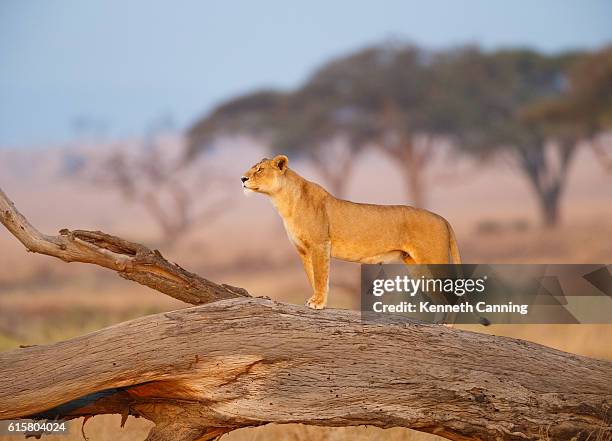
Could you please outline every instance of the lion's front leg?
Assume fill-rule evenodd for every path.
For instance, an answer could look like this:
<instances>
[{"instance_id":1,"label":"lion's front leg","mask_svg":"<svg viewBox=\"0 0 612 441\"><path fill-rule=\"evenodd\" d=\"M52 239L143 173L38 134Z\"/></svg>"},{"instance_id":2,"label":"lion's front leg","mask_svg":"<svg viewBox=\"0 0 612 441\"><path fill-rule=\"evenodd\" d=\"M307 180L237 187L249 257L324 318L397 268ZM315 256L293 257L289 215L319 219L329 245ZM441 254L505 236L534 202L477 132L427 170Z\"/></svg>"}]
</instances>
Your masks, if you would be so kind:
<instances>
[{"instance_id":1,"label":"lion's front leg","mask_svg":"<svg viewBox=\"0 0 612 441\"><path fill-rule=\"evenodd\" d=\"M315 283L314 278L311 254L302 248L298 248L298 253L301 259L303 266L304 270L306 274L310 285L314 292L315 287Z\"/></svg>"},{"instance_id":2,"label":"lion's front leg","mask_svg":"<svg viewBox=\"0 0 612 441\"><path fill-rule=\"evenodd\" d=\"M313 245L308 251L308 256L312 266L313 285L314 293L312 297L307 301L306 305L311 308L316 309L322 309L326 307L329 288L329 271L331 246L329 241L322 244Z\"/></svg>"}]
</instances>

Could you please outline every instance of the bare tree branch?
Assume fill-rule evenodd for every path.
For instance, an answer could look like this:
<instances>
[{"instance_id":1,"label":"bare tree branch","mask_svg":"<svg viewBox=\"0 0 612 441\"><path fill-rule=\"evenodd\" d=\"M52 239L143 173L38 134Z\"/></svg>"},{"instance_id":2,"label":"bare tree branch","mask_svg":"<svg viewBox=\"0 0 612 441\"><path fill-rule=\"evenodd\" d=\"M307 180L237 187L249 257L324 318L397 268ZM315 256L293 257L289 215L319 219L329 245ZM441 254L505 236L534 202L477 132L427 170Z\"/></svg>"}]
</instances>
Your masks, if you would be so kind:
<instances>
[{"instance_id":1,"label":"bare tree branch","mask_svg":"<svg viewBox=\"0 0 612 441\"><path fill-rule=\"evenodd\" d=\"M78 262L94 264L116 271L123 278L137 282L175 298L191 304L198 304L231 298L249 296L246 290L224 284L220 285L185 270L178 265L169 262L156 250L151 250L145 246L97 231L73 230L62 229L57 237L43 234L33 227L8 198L0 188L0 221L29 251L59 258L67 262Z\"/></svg>"},{"instance_id":2,"label":"bare tree branch","mask_svg":"<svg viewBox=\"0 0 612 441\"><path fill-rule=\"evenodd\" d=\"M161 230L164 243L172 243L193 229L198 222L198 204L204 194L210 194L214 192L201 192L202 188L209 190L216 182L211 173L206 171L206 180L200 183L193 177L202 175L195 170L195 161L186 162L180 148L166 151L160 141L150 134L145 137L142 146L129 154L122 149L113 153L93 168L91 179L98 184L102 183L116 190L127 200L142 205ZM221 214L221 210L211 210L207 213L208 221ZM226 193L220 190L217 195Z\"/></svg>"}]
</instances>

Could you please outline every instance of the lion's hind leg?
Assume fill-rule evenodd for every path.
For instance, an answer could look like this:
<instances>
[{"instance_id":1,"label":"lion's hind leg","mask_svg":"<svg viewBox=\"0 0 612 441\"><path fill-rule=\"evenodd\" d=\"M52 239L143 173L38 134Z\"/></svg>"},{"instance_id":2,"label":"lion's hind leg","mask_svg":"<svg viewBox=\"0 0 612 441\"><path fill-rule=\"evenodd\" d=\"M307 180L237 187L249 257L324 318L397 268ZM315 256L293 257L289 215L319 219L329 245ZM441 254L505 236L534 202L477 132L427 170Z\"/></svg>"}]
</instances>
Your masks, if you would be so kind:
<instances>
[{"instance_id":1,"label":"lion's hind leg","mask_svg":"<svg viewBox=\"0 0 612 441\"><path fill-rule=\"evenodd\" d=\"M410 250L410 256L414 261L415 264L450 264L450 257L448 247L437 244L430 244L430 246L424 246Z\"/></svg>"}]
</instances>

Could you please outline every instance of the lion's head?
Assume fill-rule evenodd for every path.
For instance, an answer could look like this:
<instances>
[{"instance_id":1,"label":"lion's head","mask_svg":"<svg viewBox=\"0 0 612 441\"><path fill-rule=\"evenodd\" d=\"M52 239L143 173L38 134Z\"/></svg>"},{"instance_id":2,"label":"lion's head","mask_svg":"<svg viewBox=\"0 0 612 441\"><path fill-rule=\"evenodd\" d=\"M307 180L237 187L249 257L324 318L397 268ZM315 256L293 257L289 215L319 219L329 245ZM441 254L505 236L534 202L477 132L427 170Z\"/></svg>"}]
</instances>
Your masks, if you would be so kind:
<instances>
[{"instance_id":1,"label":"lion's head","mask_svg":"<svg viewBox=\"0 0 612 441\"><path fill-rule=\"evenodd\" d=\"M243 189L247 192L252 191L266 194L270 194L278 191L281 187L283 179L288 167L288 158L284 155L279 155L271 159L265 158L250 168L241 178Z\"/></svg>"}]
</instances>

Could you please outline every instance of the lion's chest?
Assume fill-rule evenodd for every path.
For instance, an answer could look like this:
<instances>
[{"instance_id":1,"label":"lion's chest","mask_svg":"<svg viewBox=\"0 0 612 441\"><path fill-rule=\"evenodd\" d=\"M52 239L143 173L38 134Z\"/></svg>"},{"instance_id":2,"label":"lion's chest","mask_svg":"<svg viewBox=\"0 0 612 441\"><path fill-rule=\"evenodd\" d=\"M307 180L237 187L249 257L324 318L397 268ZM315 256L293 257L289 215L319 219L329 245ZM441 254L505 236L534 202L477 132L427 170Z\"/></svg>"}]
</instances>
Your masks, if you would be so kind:
<instances>
[{"instance_id":1,"label":"lion's chest","mask_svg":"<svg viewBox=\"0 0 612 441\"><path fill-rule=\"evenodd\" d=\"M329 230L327 220L322 209L315 204L300 204L287 207L277 204L273 202L282 221L289 240L297 249L302 255L315 246L325 244L329 242Z\"/></svg>"},{"instance_id":2,"label":"lion's chest","mask_svg":"<svg viewBox=\"0 0 612 441\"><path fill-rule=\"evenodd\" d=\"M291 243L299 249L307 249L308 243L302 231L301 233L299 226L293 222L283 219L283 224L288 237Z\"/></svg>"}]
</instances>

